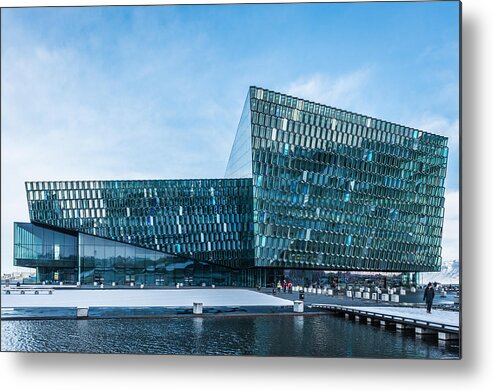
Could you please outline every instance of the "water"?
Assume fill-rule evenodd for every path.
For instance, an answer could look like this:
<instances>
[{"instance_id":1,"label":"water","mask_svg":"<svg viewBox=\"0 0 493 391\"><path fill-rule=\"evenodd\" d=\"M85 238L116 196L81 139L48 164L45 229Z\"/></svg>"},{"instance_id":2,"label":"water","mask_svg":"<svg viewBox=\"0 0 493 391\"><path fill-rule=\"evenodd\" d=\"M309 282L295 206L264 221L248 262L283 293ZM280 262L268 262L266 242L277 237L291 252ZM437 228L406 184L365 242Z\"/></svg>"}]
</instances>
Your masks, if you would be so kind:
<instances>
[{"instance_id":1,"label":"water","mask_svg":"<svg viewBox=\"0 0 493 391\"><path fill-rule=\"evenodd\" d=\"M120 353L147 354L289 356L406 358L440 358L453 359L459 356L459 343L447 343L440 346L435 338L415 339L413 332L402 334L375 326L357 323L332 315L315 316L276 316L134 319L54 320L1 321L1 351Z\"/></svg>"}]
</instances>

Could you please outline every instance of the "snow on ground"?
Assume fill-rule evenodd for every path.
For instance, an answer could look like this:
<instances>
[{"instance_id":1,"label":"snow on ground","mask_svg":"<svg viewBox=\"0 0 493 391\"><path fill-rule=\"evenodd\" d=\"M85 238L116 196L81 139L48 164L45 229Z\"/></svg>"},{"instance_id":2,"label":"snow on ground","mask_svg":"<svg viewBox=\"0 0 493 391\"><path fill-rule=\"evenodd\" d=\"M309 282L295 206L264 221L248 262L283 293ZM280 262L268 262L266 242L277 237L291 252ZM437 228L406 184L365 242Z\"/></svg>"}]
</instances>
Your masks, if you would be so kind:
<instances>
[{"instance_id":1,"label":"snow on ground","mask_svg":"<svg viewBox=\"0 0 493 391\"><path fill-rule=\"evenodd\" d=\"M204 306L284 306L293 305L292 301L244 289L181 289L171 290L131 289L112 289L108 290L55 290L52 295L42 294L38 295L28 294L24 295L16 294L7 295L2 292L1 308L38 307L160 307L175 307L192 306L194 302L202 302Z\"/></svg>"},{"instance_id":2,"label":"snow on ground","mask_svg":"<svg viewBox=\"0 0 493 391\"><path fill-rule=\"evenodd\" d=\"M425 308L415 308L393 307L358 307L348 306L345 308L351 308L359 310L377 313L386 315L401 316L416 320L421 320L459 327L459 312L439 310L432 310L431 314L427 313Z\"/></svg>"}]
</instances>

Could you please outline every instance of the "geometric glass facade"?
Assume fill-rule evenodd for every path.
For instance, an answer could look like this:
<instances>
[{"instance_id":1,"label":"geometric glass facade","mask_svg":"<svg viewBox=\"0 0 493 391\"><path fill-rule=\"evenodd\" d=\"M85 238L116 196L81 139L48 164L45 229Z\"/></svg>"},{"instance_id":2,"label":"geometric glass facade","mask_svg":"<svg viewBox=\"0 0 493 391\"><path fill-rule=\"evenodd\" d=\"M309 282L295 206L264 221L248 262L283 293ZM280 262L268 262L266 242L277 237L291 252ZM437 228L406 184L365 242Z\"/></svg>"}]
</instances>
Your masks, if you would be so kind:
<instances>
[{"instance_id":1,"label":"geometric glass facade","mask_svg":"<svg viewBox=\"0 0 493 391\"><path fill-rule=\"evenodd\" d=\"M254 203L255 259L257 266L280 266L288 268L310 268L393 271L439 270L441 262L441 240L444 211L444 183L448 151L447 138L274 92L252 87L249 92L250 100L252 161Z\"/></svg>"},{"instance_id":2,"label":"geometric glass facade","mask_svg":"<svg viewBox=\"0 0 493 391\"><path fill-rule=\"evenodd\" d=\"M235 268L253 266L252 227L252 190L251 179L205 179L203 180L153 180L131 181L83 181L27 182L26 188L31 221L94 235L169 253L180 254L199 260L204 260Z\"/></svg>"},{"instance_id":3,"label":"geometric glass facade","mask_svg":"<svg viewBox=\"0 0 493 391\"><path fill-rule=\"evenodd\" d=\"M224 272L224 281L251 285L257 275L269 270L298 269L380 271L439 271L441 263L441 244L444 210L444 187L448 150L445 137L256 87L250 86L223 179L26 182L26 188L31 224L16 224L15 263L35 267L40 261L59 265L62 259L55 259L49 235L41 241L25 235L24 230L39 230L41 225L63 233L64 252L77 238L77 279L83 283L112 281L124 284L136 281L159 285L185 279L199 281L195 277L205 273L218 282ZM40 246L29 257L21 257L27 246ZM162 272L168 268L176 274Z\"/></svg>"}]
</instances>

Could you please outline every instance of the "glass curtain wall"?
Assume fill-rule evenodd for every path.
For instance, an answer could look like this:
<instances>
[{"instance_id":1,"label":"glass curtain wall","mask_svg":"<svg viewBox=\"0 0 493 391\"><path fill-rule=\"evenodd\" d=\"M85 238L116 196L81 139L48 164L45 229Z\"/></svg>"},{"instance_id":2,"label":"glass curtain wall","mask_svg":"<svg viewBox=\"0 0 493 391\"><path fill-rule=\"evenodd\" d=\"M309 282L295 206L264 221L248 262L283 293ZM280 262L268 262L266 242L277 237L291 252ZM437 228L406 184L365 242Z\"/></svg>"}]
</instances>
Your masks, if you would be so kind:
<instances>
[{"instance_id":1,"label":"glass curtain wall","mask_svg":"<svg viewBox=\"0 0 493 391\"><path fill-rule=\"evenodd\" d=\"M213 264L189 259L148 249L85 234L79 234L80 273L81 283L86 284L109 284L114 282L119 285L138 284L165 286L173 286L177 283L182 283L187 286L216 285L237 285L238 271Z\"/></svg>"},{"instance_id":2,"label":"glass curtain wall","mask_svg":"<svg viewBox=\"0 0 493 391\"><path fill-rule=\"evenodd\" d=\"M28 267L37 269L37 282L44 282L53 283L64 281L75 283L77 280L77 238L76 234L71 234L43 227L29 223L16 223L14 225L14 266Z\"/></svg>"}]
</instances>

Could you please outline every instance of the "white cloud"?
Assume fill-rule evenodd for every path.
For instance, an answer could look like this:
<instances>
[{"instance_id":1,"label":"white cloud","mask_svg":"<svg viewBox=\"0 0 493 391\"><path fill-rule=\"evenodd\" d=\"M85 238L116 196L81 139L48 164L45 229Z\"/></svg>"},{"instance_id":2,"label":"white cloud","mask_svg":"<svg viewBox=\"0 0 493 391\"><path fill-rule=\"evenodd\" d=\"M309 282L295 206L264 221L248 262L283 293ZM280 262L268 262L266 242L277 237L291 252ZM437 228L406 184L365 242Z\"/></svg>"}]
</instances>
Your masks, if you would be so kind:
<instances>
[{"instance_id":1,"label":"white cloud","mask_svg":"<svg viewBox=\"0 0 493 391\"><path fill-rule=\"evenodd\" d=\"M332 106L354 111L368 111L364 109L368 103L365 98L365 90L372 74L372 67L364 67L350 73L336 76L331 76L324 74L316 74L301 78L279 90L285 91L289 94Z\"/></svg>"}]
</instances>

